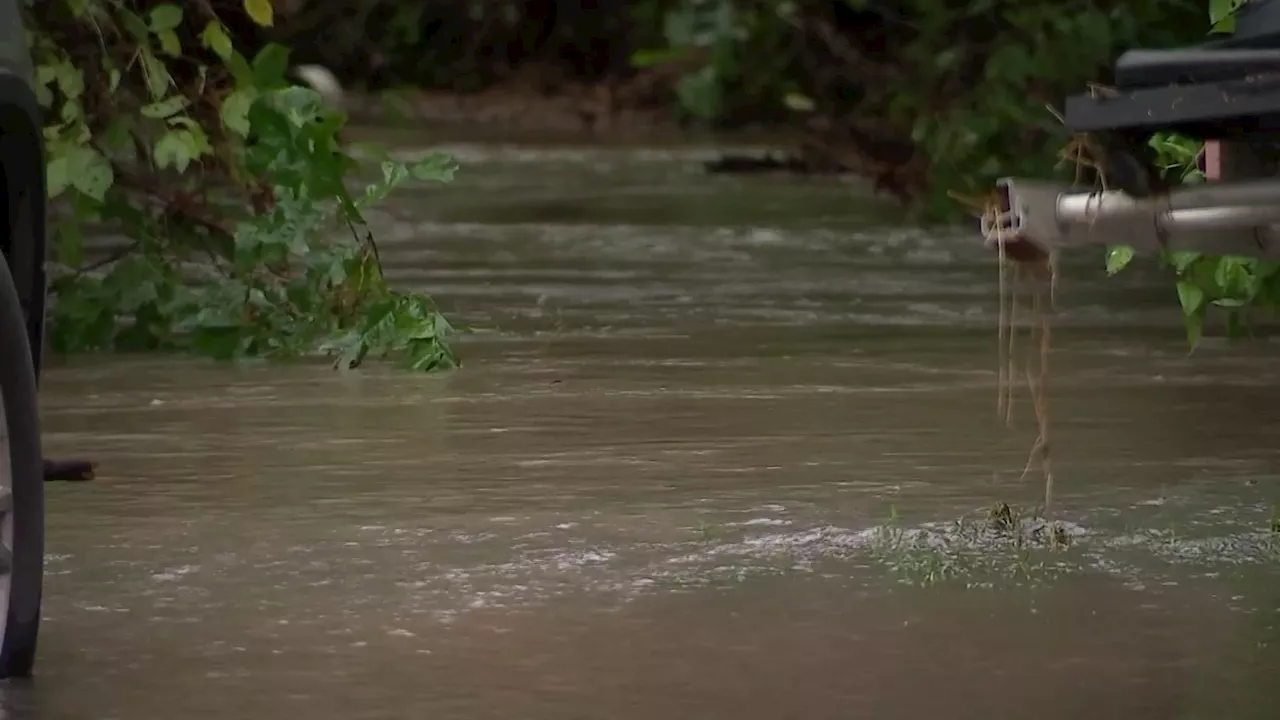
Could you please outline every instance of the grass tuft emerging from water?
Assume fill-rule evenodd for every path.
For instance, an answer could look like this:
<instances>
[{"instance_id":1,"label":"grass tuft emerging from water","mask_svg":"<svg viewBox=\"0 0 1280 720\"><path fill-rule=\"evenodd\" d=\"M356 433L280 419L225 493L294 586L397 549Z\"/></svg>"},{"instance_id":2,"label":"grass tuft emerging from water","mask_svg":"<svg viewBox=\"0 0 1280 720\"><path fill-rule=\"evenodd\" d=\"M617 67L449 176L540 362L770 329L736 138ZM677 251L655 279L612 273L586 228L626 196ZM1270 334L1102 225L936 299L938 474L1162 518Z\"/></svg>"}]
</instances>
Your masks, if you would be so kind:
<instances>
[{"instance_id":1,"label":"grass tuft emerging from water","mask_svg":"<svg viewBox=\"0 0 1280 720\"><path fill-rule=\"evenodd\" d=\"M967 587L992 587L998 583L1040 584L1075 568L1062 553L1073 546L1075 539L1086 534L1084 529L1072 523L1048 520L1037 510L1023 511L1006 503L998 503L982 514L966 516L951 522L926 524L909 528L898 526L895 514L887 524L875 529L870 544L871 554L907 584L924 586L951 581L963 583Z\"/></svg>"}]
</instances>

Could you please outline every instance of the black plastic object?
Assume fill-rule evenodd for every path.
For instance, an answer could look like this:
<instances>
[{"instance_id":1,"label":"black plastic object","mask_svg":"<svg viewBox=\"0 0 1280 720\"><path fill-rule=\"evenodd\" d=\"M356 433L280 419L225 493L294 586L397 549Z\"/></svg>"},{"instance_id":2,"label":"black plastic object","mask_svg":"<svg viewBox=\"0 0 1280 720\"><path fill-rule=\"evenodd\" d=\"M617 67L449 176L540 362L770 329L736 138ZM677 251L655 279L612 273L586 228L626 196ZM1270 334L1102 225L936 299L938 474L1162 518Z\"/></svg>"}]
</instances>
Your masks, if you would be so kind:
<instances>
[{"instance_id":1,"label":"black plastic object","mask_svg":"<svg viewBox=\"0 0 1280 720\"><path fill-rule=\"evenodd\" d=\"M8 436L9 486L0 497L0 515L7 515L12 528L11 543L0 555L8 578L7 605L0 610L4 636L0 640L0 678L30 676L34 663L41 610L44 539L44 495L36 378L32 356L27 345L27 329L18 292L7 261L0 259L0 395Z\"/></svg>"},{"instance_id":2,"label":"black plastic object","mask_svg":"<svg viewBox=\"0 0 1280 720\"><path fill-rule=\"evenodd\" d=\"M96 473L96 465L93 461L81 459L61 460L50 459L46 457L43 461L43 478L45 482L56 481L81 482L93 480Z\"/></svg>"},{"instance_id":3,"label":"black plastic object","mask_svg":"<svg viewBox=\"0 0 1280 720\"><path fill-rule=\"evenodd\" d=\"M1099 88L1067 99L1064 116L1068 128L1076 132L1119 132L1140 143L1141 136L1160 130L1174 130L1201 139L1277 139L1280 129L1280 0L1252 0L1237 10L1235 33L1224 38L1185 48L1162 50L1129 50L1115 62L1115 88Z\"/></svg>"}]
</instances>

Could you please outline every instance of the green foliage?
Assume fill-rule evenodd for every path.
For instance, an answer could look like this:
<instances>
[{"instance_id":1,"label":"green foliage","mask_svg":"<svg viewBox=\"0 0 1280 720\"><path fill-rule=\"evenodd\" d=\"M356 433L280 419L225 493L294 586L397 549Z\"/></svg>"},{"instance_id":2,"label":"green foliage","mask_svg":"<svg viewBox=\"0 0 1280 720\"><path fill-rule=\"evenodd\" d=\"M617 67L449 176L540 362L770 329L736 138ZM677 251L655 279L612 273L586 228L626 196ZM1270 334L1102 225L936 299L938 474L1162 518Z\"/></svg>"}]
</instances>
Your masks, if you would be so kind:
<instances>
[{"instance_id":1,"label":"green foliage","mask_svg":"<svg viewBox=\"0 0 1280 720\"><path fill-rule=\"evenodd\" d=\"M1175 274L1175 286L1189 344L1194 348L1203 336L1209 311L1215 309L1223 314L1228 336L1237 336L1246 329L1249 312L1254 309L1274 310L1280 307L1280 262L1249 257L1229 256L1212 256L1186 251L1161 253L1161 263ZM1204 182L1204 177L1196 162L1202 146L1192 139L1161 132L1152 138L1150 145L1155 152L1157 162L1166 175L1176 175L1185 183ZM1209 12L1213 32L1228 32L1234 28L1234 12L1246 0L1211 0ZM1130 263L1135 255L1132 248L1120 246L1107 249L1106 268L1109 274L1117 273Z\"/></svg>"},{"instance_id":2,"label":"green foliage","mask_svg":"<svg viewBox=\"0 0 1280 720\"><path fill-rule=\"evenodd\" d=\"M684 0L661 8L650 7L648 15L660 23L661 31L657 33L658 47L641 49L631 56L632 67L643 68L665 63L678 63L687 69L674 86L677 109L699 120L714 121L747 107L756 114L780 107L788 100L801 104L805 102L794 79L789 76L793 62L790 44L792 29L799 16L796 3L785 0L764 0L760 2L744 3L733 0Z\"/></svg>"},{"instance_id":3,"label":"green foliage","mask_svg":"<svg viewBox=\"0 0 1280 720\"><path fill-rule=\"evenodd\" d=\"M238 52L227 13L244 13L259 25L274 22L271 2L246 0L229 5L123 2L112 0L28 0L26 10L36 64L39 99L47 112L48 190L56 211L50 340L55 350L190 351L220 358L293 357L324 353L342 367L354 367L370 356L400 356L410 368L425 370L454 366L457 360L448 343L451 328L426 295L394 291L384 279L376 245L364 214L407 180L449 182L455 169L448 158L432 155L407 164L381 157L377 176L355 191L351 186L362 170L337 140L345 115L324 105L316 92L287 83L288 50L267 44L250 59ZM110 231L128 238L125 248L90 264L96 246L85 237Z\"/></svg>"},{"instance_id":4,"label":"green foliage","mask_svg":"<svg viewBox=\"0 0 1280 720\"><path fill-rule=\"evenodd\" d=\"M1091 81L1106 79L1108 66L1122 48L1182 43L1205 31L1194 22L1203 16L1201 0L1112 0L1064 8L1060 4L997 0L964 1L938 0L799 2L788 0L685 0L666 4L661 49L647 49L632 61L647 64L679 56L697 59L677 85L678 103L692 116L713 120L733 112L735 104L755 109L784 108L825 128L818 142L824 153L850 159L902 196L914 199L927 218L952 219L961 211L947 191L976 195L1001 175L1043 176L1067 138L1063 126L1046 107Z\"/></svg>"},{"instance_id":5,"label":"green foliage","mask_svg":"<svg viewBox=\"0 0 1280 720\"><path fill-rule=\"evenodd\" d=\"M336 0L312 4L295 20L301 36L343 10L353 21L326 30L324 48L316 49L329 65L389 83L426 84L457 91L506 82L525 82L552 93L582 82L608 83L610 111L650 110L653 103L669 102L681 118L720 128L778 121L802 130L798 149L812 167L860 171L932 219L956 219L965 209L947 193L981 194L1001 175L1049 175L1066 138L1064 128L1048 108L1091 81L1107 81L1114 56L1124 49L1184 44L1206 33L1205 0L1113 0L1068 4L1009 0L603 0L590 11L572 0L496 0L443 3L426 0Z\"/></svg>"},{"instance_id":6,"label":"green foliage","mask_svg":"<svg viewBox=\"0 0 1280 720\"><path fill-rule=\"evenodd\" d=\"M1211 31L1217 33L1231 33L1235 27L1235 11L1248 0L1209 0L1209 12Z\"/></svg>"}]
</instances>

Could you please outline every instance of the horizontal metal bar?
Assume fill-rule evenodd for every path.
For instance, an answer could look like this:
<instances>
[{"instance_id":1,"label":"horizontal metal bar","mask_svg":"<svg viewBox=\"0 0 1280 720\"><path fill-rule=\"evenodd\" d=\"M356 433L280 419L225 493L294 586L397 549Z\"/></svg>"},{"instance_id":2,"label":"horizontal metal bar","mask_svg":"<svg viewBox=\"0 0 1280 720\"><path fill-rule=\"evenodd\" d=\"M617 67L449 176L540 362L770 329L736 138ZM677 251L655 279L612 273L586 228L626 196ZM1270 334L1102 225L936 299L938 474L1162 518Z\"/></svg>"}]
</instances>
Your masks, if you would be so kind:
<instances>
[{"instance_id":1,"label":"horizontal metal bar","mask_svg":"<svg viewBox=\"0 0 1280 720\"><path fill-rule=\"evenodd\" d=\"M1272 49L1236 48L1218 49L1191 47L1159 50L1137 49L1126 51L1116 60L1114 75L1116 85L1127 89L1176 85L1182 83L1219 82L1237 80L1245 76L1280 70L1280 50Z\"/></svg>"},{"instance_id":2,"label":"horizontal metal bar","mask_svg":"<svg viewBox=\"0 0 1280 720\"><path fill-rule=\"evenodd\" d=\"M1111 215L1146 214L1189 209L1252 206L1280 206L1280 180L1253 181L1252 182L1208 183L1180 187L1168 194L1146 198L1135 198L1119 191L1097 192L1070 192L1053 185L1054 190L1058 195L1055 212L1060 219L1067 222L1093 222L1099 218ZM1022 192L1029 182L1044 185L1035 181L1017 180L1016 190ZM1003 186L1013 188L1012 180L1001 181Z\"/></svg>"},{"instance_id":3,"label":"horizontal metal bar","mask_svg":"<svg viewBox=\"0 0 1280 720\"><path fill-rule=\"evenodd\" d=\"M1224 82L1189 85L1178 85L1119 92L1109 98L1093 92L1066 98L1064 116L1067 127L1073 132L1088 132L1130 129L1163 129L1177 126L1203 124L1221 126L1224 131L1236 131L1253 127L1268 127L1269 123L1258 119L1280 113L1280 78L1263 75ZM1227 128L1234 119L1247 119L1239 128Z\"/></svg>"},{"instance_id":4,"label":"horizontal metal bar","mask_svg":"<svg viewBox=\"0 0 1280 720\"><path fill-rule=\"evenodd\" d=\"M1036 180L1004 179L998 184L1004 201L1004 212L997 218L984 218L982 231L989 243L1019 239L1028 241L1046 252L1089 245L1124 244L1143 250L1189 250L1212 254L1280 257L1280 182L1216 184L1186 188L1159 199L1133 199L1121 193L1073 193L1057 185ZM1210 201L1227 201L1223 204L1209 205Z\"/></svg>"},{"instance_id":5,"label":"horizontal metal bar","mask_svg":"<svg viewBox=\"0 0 1280 720\"><path fill-rule=\"evenodd\" d=\"M1272 225L1280 223L1280 205L1267 206L1213 207L1173 210L1157 215L1155 219L1158 225L1165 228L1220 230L1235 228L1248 228Z\"/></svg>"}]
</instances>

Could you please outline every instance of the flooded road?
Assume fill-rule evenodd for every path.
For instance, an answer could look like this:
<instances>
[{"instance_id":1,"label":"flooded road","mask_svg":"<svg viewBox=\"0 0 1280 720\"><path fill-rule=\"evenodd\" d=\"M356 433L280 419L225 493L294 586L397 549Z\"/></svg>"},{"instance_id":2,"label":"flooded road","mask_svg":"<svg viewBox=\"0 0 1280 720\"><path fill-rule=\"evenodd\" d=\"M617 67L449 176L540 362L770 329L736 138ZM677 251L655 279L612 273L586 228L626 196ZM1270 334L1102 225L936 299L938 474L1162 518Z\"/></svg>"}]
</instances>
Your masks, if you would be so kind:
<instances>
[{"instance_id":1,"label":"flooded road","mask_svg":"<svg viewBox=\"0 0 1280 720\"><path fill-rule=\"evenodd\" d=\"M79 359L50 370L45 399L48 452L100 459L98 483L49 487L48 583L38 679L3 691L9 717L137 720L217 717L396 718L1040 718L1277 718L1280 694L1268 681L1280 667L1280 542L1269 529L1279 495L1280 375L1269 340L1232 348L1212 341L1188 358L1170 286L1150 272L1106 280L1089 252L1065 266L1052 379L1057 516L1064 522L1065 547L1044 548L993 532L986 510L998 502L1029 509L1042 497L1039 479L1019 480L1033 437L1031 410L1021 403L1012 431L996 421L995 262L968 234L911 230L854 184L787 178L708 178L699 172L704 150L461 145L447 147L464 165L457 186L408 191L380 220L382 253L396 282L431 290L451 316L475 331L462 341L464 370L426 377L378 367L345 376L317 366L238 368L171 358Z\"/></svg>"}]
</instances>

